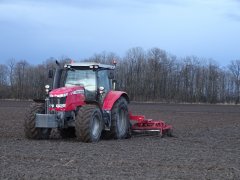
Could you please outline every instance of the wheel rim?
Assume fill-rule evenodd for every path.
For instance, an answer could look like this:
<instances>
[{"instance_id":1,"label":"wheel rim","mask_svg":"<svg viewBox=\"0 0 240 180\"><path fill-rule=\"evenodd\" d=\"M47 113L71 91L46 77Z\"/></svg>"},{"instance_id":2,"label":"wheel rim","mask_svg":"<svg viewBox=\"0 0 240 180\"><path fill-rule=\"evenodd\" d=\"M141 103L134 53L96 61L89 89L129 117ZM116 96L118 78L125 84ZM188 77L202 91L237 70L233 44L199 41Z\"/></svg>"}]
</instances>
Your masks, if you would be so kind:
<instances>
[{"instance_id":1,"label":"wheel rim","mask_svg":"<svg viewBox=\"0 0 240 180\"><path fill-rule=\"evenodd\" d=\"M99 136L100 132L100 120L99 116L95 114L93 119L92 128L92 133L93 137L97 138Z\"/></svg>"},{"instance_id":2,"label":"wheel rim","mask_svg":"<svg viewBox=\"0 0 240 180\"><path fill-rule=\"evenodd\" d=\"M117 120L119 132L121 135L125 133L126 128L127 124L127 118L125 109L121 108L119 111L118 118L118 122Z\"/></svg>"}]
</instances>

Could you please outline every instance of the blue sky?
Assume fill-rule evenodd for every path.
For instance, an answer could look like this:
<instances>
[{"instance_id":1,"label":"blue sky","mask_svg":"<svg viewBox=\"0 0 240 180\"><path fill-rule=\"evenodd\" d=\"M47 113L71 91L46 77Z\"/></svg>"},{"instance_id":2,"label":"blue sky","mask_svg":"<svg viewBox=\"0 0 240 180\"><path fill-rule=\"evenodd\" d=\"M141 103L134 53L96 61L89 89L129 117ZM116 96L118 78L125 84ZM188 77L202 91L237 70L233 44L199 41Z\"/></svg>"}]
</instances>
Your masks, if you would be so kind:
<instances>
[{"instance_id":1,"label":"blue sky","mask_svg":"<svg viewBox=\"0 0 240 180\"><path fill-rule=\"evenodd\" d=\"M14 58L20 60L24 59L34 64L42 63L46 59L52 57L59 58L66 56L78 60L92 56L94 53L109 52L113 52L122 57L129 48L136 47L141 47L147 50L154 47L158 47L180 58L190 55L194 55L201 58L211 58L223 65L227 65L231 60L240 59L240 0L71 0L67 1L63 0L0 0L0 63L6 63L9 59Z\"/></svg>"}]
</instances>

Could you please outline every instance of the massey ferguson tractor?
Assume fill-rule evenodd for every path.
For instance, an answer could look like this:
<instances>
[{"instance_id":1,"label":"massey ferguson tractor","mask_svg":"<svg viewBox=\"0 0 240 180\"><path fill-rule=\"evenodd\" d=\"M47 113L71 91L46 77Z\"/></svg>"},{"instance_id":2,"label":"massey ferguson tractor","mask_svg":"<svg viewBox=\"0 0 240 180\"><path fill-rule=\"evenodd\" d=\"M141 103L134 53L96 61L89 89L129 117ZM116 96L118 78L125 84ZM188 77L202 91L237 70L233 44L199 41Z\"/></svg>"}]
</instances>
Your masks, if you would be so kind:
<instances>
[{"instance_id":1,"label":"massey ferguson tractor","mask_svg":"<svg viewBox=\"0 0 240 180\"><path fill-rule=\"evenodd\" d=\"M26 114L24 126L25 136L30 139L48 139L53 128L59 130L60 134L63 138L76 136L77 140L84 142L95 142L99 141L101 137L105 136L116 139L123 139L131 137L132 132L157 131L161 136L166 135L171 136L172 130L172 125L167 125L162 121L147 119L141 115L132 115L128 109L129 98L126 92L115 90L116 81L114 79L114 71L116 64L110 65L86 62L82 62L80 63L71 63L67 64L62 67L58 62L55 71L51 70L49 72L49 78L53 78L54 75L52 88L48 85L44 86L47 94L45 100L34 100L29 110Z\"/></svg>"}]
</instances>

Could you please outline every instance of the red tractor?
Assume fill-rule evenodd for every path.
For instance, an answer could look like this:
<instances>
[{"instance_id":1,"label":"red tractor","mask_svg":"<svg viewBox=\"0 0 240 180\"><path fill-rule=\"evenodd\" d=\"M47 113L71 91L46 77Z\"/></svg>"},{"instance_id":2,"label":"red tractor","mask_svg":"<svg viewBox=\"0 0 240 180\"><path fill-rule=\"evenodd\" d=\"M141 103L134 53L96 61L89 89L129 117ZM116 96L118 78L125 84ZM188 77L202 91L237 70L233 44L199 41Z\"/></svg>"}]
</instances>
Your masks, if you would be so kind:
<instances>
[{"instance_id":1,"label":"red tractor","mask_svg":"<svg viewBox=\"0 0 240 180\"><path fill-rule=\"evenodd\" d=\"M78 140L85 142L95 142L99 141L100 137L104 135L116 139L122 139L131 137L131 131L157 131L162 135L166 134L171 135L172 126L166 124L162 121L146 120L144 116L135 116L130 113L128 109L129 98L126 92L115 90L115 86L114 73L115 65L108 65L96 63L83 62L79 63L74 63L66 64L63 68L59 64L55 70L52 91L48 85L45 86L47 95L45 100L33 100L35 101L31 106L25 118L25 134L27 138L34 139L48 139L53 128L58 129L62 137L72 137L76 136ZM49 77L53 78L53 71L49 70Z\"/></svg>"}]
</instances>

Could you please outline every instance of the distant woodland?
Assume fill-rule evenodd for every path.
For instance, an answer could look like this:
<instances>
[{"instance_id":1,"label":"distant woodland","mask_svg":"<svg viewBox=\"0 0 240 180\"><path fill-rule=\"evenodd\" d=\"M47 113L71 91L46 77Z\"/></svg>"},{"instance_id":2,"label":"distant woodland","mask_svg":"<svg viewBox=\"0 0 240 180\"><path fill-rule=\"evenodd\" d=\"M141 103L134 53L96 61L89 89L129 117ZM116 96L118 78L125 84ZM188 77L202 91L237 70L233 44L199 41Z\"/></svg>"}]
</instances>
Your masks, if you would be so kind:
<instances>
[{"instance_id":1,"label":"distant woodland","mask_svg":"<svg viewBox=\"0 0 240 180\"><path fill-rule=\"evenodd\" d=\"M240 60L232 60L227 67L222 67L217 63L212 60L200 58L193 56L183 58L179 58L170 54L163 50L158 48L153 48L146 51L139 47L128 49L124 57L119 57L113 53L106 53L96 54L89 58L81 61L90 61L110 64L114 58L118 63L116 69L116 73L115 77L118 83L118 88L127 92L132 100L137 101L179 102L198 103L233 103L238 104L240 100ZM46 60L41 64L37 65L32 65L26 60L17 60L13 58L7 61L6 64L0 64L0 99L25 99L44 98L44 86L51 83L52 80L48 78L48 70L56 67L55 62L56 58L50 58ZM60 63L70 62L70 58L57 59Z\"/></svg>"}]
</instances>

